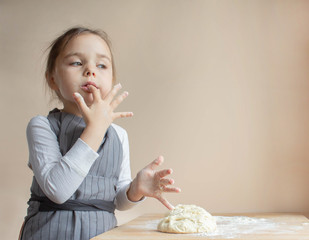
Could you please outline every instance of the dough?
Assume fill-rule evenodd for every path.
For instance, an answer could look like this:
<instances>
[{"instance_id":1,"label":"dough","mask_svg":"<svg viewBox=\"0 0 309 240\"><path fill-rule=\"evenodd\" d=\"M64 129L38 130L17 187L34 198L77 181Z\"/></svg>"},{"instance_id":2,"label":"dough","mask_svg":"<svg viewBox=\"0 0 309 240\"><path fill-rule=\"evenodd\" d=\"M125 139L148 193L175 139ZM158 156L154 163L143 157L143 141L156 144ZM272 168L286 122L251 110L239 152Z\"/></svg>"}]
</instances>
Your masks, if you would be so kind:
<instances>
[{"instance_id":1,"label":"dough","mask_svg":"<svg viewBox=\"0 0 309 240\"><path fill-rule=\"evenodd\" d=\"M213 232L216 228L216 222L213 216L204 209L195 205L187 205L179 204L172 210L169 215L162 219L159 223L157 229L162 232L173 233L199 233L204 232L208 233Z\"/></svg>"}]
</instances>

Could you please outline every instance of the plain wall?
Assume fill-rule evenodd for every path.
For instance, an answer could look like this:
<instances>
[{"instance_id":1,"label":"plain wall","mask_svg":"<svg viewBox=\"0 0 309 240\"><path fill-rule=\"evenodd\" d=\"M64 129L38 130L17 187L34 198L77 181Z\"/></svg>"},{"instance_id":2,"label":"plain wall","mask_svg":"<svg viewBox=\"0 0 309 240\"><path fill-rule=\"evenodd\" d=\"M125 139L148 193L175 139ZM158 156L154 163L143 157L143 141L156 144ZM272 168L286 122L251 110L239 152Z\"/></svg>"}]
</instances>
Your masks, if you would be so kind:
<instances>
[{"instance_id":1,"label":"plain wall","mask_svg":"<svg viewBox=\"0 0 309 240\"><path fill-rule=\"evenodd\" d=\"M106 30L112 40L117 72L117 79L130 94L118 110L134 111L134 118L122 119L116 122L128 131L130 143L132 176L134 177L139 170L161 154L165 157L164 167L173 168L175 184L182 189L181 194L166 194L172 204L197 204L212 213L271 212L309 212L309 63L309 1L255 1L159 0L109 1L105 0L69 1L30 0L26 1L0 0L0 6L1 140L0 184L1 188L0 232L3 239L16 239L27 208L33 172L27 167L28 153L25 129L30 119L37 114L45 115L58 104L49 102L49 96L44 89L45 50L51 41L69 27L80 25ZM143 213L156 212L167 212L166 208L154 199L148 199L134 209L117 213L119 225Z\"/></svg>"}]
</instances>

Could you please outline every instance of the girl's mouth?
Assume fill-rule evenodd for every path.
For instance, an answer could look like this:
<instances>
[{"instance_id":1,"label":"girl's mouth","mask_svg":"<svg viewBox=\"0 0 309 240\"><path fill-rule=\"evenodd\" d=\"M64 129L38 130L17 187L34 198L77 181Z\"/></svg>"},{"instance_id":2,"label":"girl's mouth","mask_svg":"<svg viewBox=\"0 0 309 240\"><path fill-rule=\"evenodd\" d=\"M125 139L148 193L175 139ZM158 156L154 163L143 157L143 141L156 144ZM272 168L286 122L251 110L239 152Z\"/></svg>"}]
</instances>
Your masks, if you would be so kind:
<instances>
[{"instance_id":1,"label":"girl's mouth","mask_svg":"<svg viewBox=\"0 0 309 240\"><path fill-rule=\"evenodd\" d=\"M85 84L81 85L81 89L86 92L88 93L92 93L91 92L89 88L90 84L91 85L97 88L99 87L95 84L95 83L91 81L87 81Z\"/></svg>"}]
</instances>

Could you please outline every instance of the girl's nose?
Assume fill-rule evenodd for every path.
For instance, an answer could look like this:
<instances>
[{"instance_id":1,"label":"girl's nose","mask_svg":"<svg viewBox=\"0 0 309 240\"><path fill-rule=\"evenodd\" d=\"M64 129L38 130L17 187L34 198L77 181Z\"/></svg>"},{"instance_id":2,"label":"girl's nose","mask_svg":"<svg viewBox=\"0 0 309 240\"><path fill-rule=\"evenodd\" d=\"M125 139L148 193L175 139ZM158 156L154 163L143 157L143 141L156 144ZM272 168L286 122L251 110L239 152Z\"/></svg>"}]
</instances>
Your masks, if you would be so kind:
<instances>
[{"instance_id":1,"label":"girl's nose","mask_svg":"<svg viewBox=\"0 0 309 240\"><path fill-rule=\"evenodd\" d=\"M84 71L84 76L89 77L94 77L95 79L96 75L94 67L90 66L87 66Z\"/></svg>"},{"instance_id":2,"label":"girl's nose","mask_svg":"<svg viewBox=\"0 0 309 240\"><path fill-rule=\"evenodd\" d=\"M91 76L96 77L96 76L95 72L91 71L86 71L86 76L91 77Z\"/></svg>"}]
</instances>

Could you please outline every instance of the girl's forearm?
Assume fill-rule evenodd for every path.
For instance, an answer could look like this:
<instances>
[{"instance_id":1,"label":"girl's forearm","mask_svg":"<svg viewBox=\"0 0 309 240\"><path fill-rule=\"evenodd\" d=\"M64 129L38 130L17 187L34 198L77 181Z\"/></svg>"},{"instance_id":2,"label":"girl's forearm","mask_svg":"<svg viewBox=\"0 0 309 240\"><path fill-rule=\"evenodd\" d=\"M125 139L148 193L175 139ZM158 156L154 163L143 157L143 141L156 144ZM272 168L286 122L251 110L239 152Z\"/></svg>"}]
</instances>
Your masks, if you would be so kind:
<instances>
[{"instance_id":1,"label":"girl's forearm","mask_svg":"<svg viewBox=\"0 0 309 240\"><path fill-rule=\"evenodd\" d=\"M88 124L84 130L80 137L85 143L95 151L97 151L99 148L101 144L108 127L103 124L99 125L99 126Z\"/></svg>"},{"instance_id":2,"label":"girl's forearm","mask_svg":"<svg viewBox=\"0 0 309 240\"><path fill-rule=\"evenodd\" d=\"M27 127L27 137L29 148L29 163L34 173L36 180L47 197L56 203L60 204L69 199L78 188L86 176L89 170L99 155L96 152L80 139L77 140L68 152L64 155L61 154L56 135L51 129L50 124L47 118L41 116L37 116L30 121Z\"/></svg>"}]
</instances>

